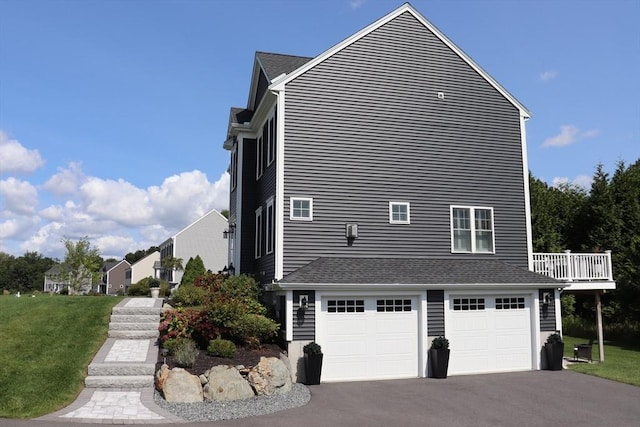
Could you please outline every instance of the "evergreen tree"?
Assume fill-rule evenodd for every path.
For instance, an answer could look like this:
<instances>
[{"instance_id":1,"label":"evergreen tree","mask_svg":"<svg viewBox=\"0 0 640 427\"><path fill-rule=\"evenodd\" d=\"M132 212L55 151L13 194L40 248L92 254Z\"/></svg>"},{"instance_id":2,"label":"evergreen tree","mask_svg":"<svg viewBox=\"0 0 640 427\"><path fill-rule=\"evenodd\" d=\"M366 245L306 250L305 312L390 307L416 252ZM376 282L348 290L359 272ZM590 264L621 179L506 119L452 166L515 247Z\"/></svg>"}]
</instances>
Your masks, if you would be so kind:
<instances>
[{"instance_id":1,"label":"evergreen tree","mask_svg":"<svg viewBox=\"0 0 640 427\"><path fill-rule=\"evenodd\" d=\"M198 255L194 258L190 258L187 263L185 267L181 282L181 286L186 286L193 285L196 279L206 273L206 270L203 262L200 256Z\"/></svg>"}]
</instances>

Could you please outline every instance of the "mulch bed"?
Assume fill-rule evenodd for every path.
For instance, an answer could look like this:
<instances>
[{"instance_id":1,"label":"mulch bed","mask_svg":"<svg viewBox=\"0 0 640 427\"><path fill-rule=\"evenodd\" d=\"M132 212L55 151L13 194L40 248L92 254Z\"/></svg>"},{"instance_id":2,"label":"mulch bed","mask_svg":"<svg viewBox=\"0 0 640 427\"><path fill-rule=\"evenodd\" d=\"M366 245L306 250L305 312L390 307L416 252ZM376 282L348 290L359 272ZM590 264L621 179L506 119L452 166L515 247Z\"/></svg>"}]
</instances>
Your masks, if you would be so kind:
<instances>
[{"instance_id":1,"label":"mulch bed","mask_svg":"<svg viewBox=\"0 0 640 427\"><path fill-rule=\"evenodd\" d=\"M231 359L211 356L208 355L205 350L200 350L193 367L185 369L192 374L197 375L202 374L213 366L222 365L231 365L233 366L242 365L247 368L252 367L258 364L261 357L278 357L283 350L276 344L263 344L260 349L250 349L242 347L237 347L237 352L235 357ZM166 356L166 364L172 369L177 366L172 356ZM158 351L158 362L156 366L156 373L163 364L163 357Z\"/></svg>"}]
</instances>

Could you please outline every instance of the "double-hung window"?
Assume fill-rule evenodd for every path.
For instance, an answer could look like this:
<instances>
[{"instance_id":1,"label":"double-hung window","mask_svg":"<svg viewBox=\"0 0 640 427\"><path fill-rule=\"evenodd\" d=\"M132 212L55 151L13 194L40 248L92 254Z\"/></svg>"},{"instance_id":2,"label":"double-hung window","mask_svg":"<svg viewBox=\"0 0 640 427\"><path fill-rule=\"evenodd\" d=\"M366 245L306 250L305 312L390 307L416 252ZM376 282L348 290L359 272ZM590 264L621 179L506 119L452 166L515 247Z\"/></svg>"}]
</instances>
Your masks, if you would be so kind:
<instances>
[{"instance_id":1,"label":"double-hung window","mask_svg":"<svg viewBox=\"0 0 640 427\"><path fill-rule=\"evenodd\" d=\"M255 212L255 258L257 259L262 256L263 244L263 216L262 207L259 207Z\"/></svg>"},{"instance_id":2,"label":"double-hung window","mask_svg":"<svg viewBox=\"0 0 640 427\"><path fill-rule=\"evenodd\" d=\"M389 202L389 223L394 224L410 224L410 204L407 202Z\"/></svg>"},{"instance_id":3,"label":"double-hung window","mask_svg":"<svg viewBox=\"0 0 640 427\"><path fill-rule=\"evenodd\" d=\"M263 160L264 154L264 140L262 135L260 135L257 140L256 149L256 181L262 176L264 168L264 164Z\"/></svg>"},{"instance_id":4,"label":"double-hung window","mask_svg":"<svg viewBox=\"0 0 640 427\"><path fill-rule=\"evenodd\" d=\"M274 228L275 223L274 218L274 201L273 197L268 199L266 206L266 218L265 225L266 231L265 235L266 241L266 254L271 254L274 250L274 235L275 237Z\"/></svg>"},{"instance_id":5,"label":"double-hung window","mask_svg":"<svg viewBox=\"0 0 640 427\"><path fill-rule=\"evenodd\" d=\"M494 253L494 245L493 208L477 207L451 206L451 226L452 252L465 253Z\"/></svg>"},{"instance_id":6,"label":"double-hung window","mask_svg":"<svg viewBox=\"0 0 640 427\"><path fill-rule=\"evenodd\" d=\"M238 183L238 146L234 144L231 154L231 166L230 170L231 180L231 190L235 190Z\"/></svg>"},{"instance_id":7,"label":"double-hung window","mask_svg":"<svg viewBox=\"0 0 640 427\"><path fill-rule=\"evenodd\" d=\"M265 129L268 129L266 140L267 141L266 146L266 152L267 166L274 162L275 154L275 145L276 141L275 136L275 117L273 117L267 121L267 125L265 125Z\"/></svg>"},{"instance_id":8,"label":"double-hung window","mask_svg":"<svg viewBox=\"0 0 640 427\"><path fill-rule=\"evenodd\" d=\"M309 198L290 197L290 220L313 221L313 199Z\"/></svg>"}]
</instances>

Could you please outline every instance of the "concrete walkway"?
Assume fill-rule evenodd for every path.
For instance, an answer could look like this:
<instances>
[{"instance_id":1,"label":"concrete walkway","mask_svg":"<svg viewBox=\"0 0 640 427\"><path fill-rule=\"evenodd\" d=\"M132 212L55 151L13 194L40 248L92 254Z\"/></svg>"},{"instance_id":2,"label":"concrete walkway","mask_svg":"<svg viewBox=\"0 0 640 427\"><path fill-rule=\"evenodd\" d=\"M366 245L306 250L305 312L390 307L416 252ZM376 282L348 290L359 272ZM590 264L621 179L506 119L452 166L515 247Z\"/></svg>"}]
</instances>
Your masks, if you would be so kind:
<instances>
[{"instance_id":1,"label":"concrete walkway","mask_svg":"<svg viewBox=\"0 0 640 427\"><path fill-rule=\"evenodd\" d=\"M111 424L147 424L182 423L186 421L157 406L153 400L155 367L158 355L157 339L162 299L142 298L127 298L113 308L109 330L109 336L88 367L88 375L85 381L85 388L71 405L61 410L37 419L41 421L48 421Z\"/></svg>"}]
</instances>

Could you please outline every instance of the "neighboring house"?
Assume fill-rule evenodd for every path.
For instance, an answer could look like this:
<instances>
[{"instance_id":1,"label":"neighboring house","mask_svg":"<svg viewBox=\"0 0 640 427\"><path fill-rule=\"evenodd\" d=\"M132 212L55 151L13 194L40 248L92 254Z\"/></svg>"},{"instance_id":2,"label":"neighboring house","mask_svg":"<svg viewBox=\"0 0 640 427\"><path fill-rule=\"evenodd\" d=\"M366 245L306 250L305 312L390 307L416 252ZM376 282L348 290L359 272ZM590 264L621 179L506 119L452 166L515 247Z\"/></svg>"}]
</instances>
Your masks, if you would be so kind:
<instances>
[{"instance_id":1,"label":"neighboring house","mask_svg":"<svg viewBox=\"0 0 640 427\"><path fill-rule=\"evenodd\" d=\"M128 261L124 260L120 261L108 261L104 262L101 271L102 274L100 282L95 290L99 293L103 294L116 295L119 290L125 292L126 272L131 266Z\"/></svg>"},{"instance_id":2,"label":"neighboring house","mask_svg":"<svg viewBox=\"0 0 640 427\"><path fill-rule=\"evenodd\" d=\"M45 272L43 288L44 292L59 293L66 289L68 291L73 295L73 291L70 287L70 281L68 277L68 274L63 272L62 266L59 264L54 266ZM78 294L84 294L90 292L93 287L93 279L89 278L87 274L87 281L79 288Z\"/></svg>"},{"instance_id":3,"label":"neighboring house","mask_svg":"<svg viewBox=\"0 0 640 427\"><path fill-rule=\"evenodd\" d=\"M55 265L45 272L44 278L44 282L43 291L46 292L59 293L65 288L69 286L69 281L64 278L61 274L61 265Z\"/></svg>"},{"instance_id":4,"label":"neighboring house","mask_svg":"<svg viewBox=\"0 0 640 427\"><path fill-rule=\"evenodd\" d=\"M206 269L213 271L220 271L226 266L228 254L228 240L222 237L228 226L227 219L217 210L213 209L194 222L177 233L159 245L160 259L154 263L155 278L166 280L172 284L179 284L184 271L176 270L164 271L162 261L168 257L181 258L183 269L190 258L194 258L199 255L203 262Z\"/></svg>"},{"instance_id":5,"label":"neighboring house","mask_svg":"<svg viewBox=\"0 0 640 427\"><path fill-rule=\"evenodd\" d=\"M434 336L445 335L451 340L450 375L540 369L542 362L541 349L548 334L561 329L559 293L568 284L533 271L525 123L530 111L410 5L406 4L314 58L257 52L255 58L247 108L232 108L225 147L231 153L230 182L229 261L238 273L254 275L268 292L267 299L275 306L295 369L301 364L302 346L314 339L323 347L322 380L329 381L419 377L427 375L427 351Z\"/></svg>"},{"instance_id":6,"label":"neighboring house","mask_svg":"<svg viewBox=\"0 0 640 427\"><path fill-rule=\"evenodd\" d=\"M125 291L133 284L147 277L155 277L155 263L160 261L160 251L154 251L143 258L137 261L128 268L125 273Z\"/></svg>"}]
</instances>

